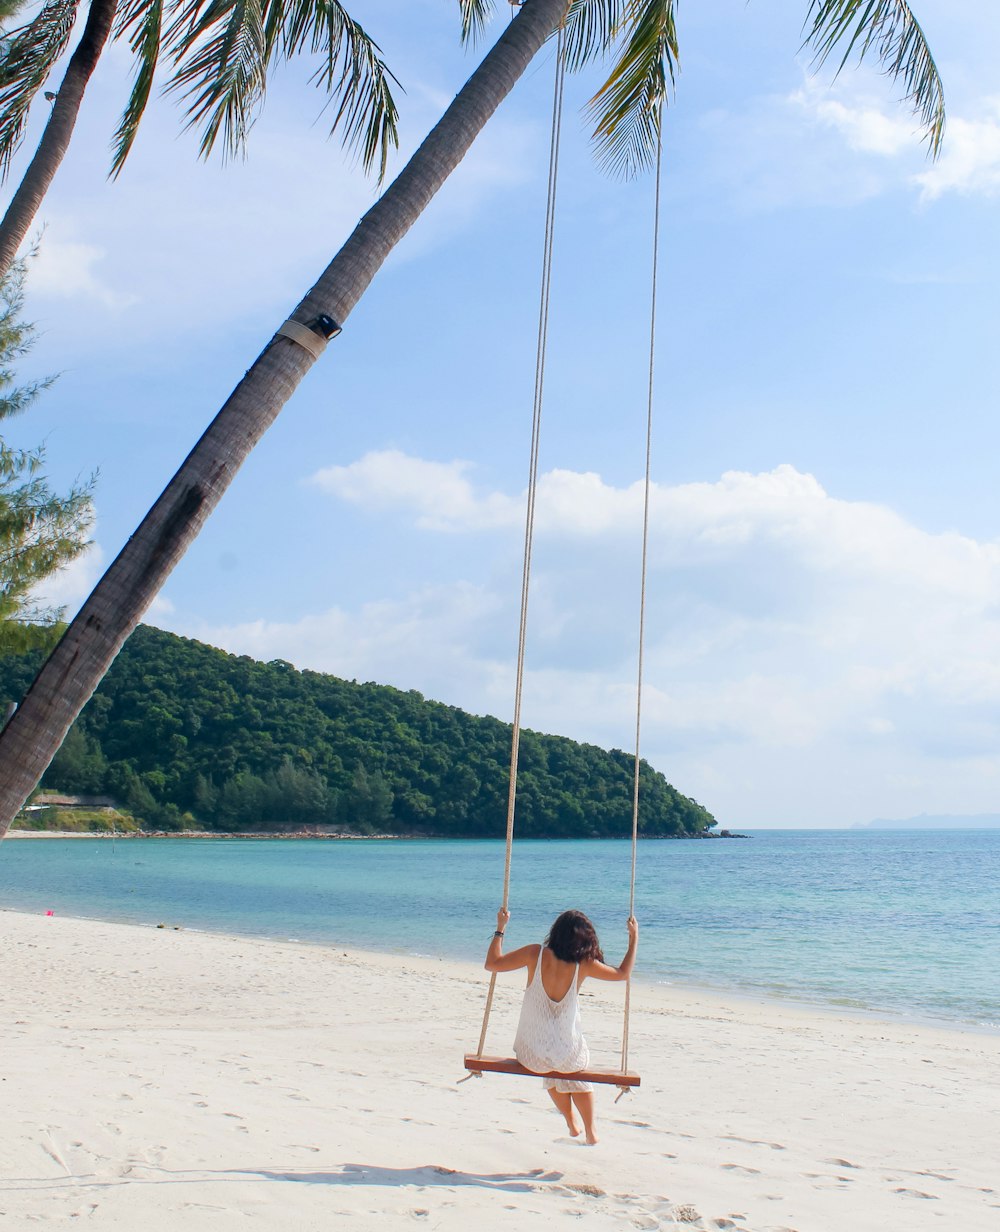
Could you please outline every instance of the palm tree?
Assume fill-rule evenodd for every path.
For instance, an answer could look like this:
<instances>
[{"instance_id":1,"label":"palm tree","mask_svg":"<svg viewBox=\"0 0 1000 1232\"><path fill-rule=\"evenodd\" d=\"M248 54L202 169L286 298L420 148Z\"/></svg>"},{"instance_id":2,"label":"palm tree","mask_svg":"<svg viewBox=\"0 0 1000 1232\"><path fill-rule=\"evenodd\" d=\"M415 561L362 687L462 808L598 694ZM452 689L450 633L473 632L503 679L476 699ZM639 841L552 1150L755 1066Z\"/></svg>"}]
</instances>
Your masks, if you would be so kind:
<instances>
[{"instance_id":1,"label":"palm tree","mask_svg":"<svg viewBox=\"0 0 1000 1232\"><path fill-rule=\"evenodd\" d=\"M598 143L610 165L628 174L644 164L655 147L660 104L676 71L677 55L673 0L528 0L400 174L366 215L285 324L272 337L74 619L0 737L0 837L4 833L123 644L252 449L364 293L381 266L467 152L474 139L560 22L567 19L569 61L576 67L612 47L618 52L610 75L592 103ZM927 126L932 149L939 145L944 112L939 78L919 28L903 0L813 0L808 38L822 60L838 45L864 54L873 49L893 76L901 78ZM475 35L490 7L490 0L461 0L466 36Z\"/></svg>"},{"instance_id":2,"label":"palm tree","mask_svg":"<svg viewBox=\"0 0 1000 1232\"><path fill-rule=\"evenodd\" d=\"M314 78L337 104L332 130L339 130L347 146L359 150L366 170L378 165L383 175L389 149L397 143L396 110L390 87L391 77L377 46L336 0L264 0L248 4L225 0L90 0L86 23L57 92L42 89L70 41L82 0L47 0L31 21L4 34L0 43L0 177L6 180L12 158L22 139L28 114L40 91L52 105L39 145L0 223L0 277L9 268L68 149L86 87L110 38L126 40L135 58L135 82L114 138L112 175L117 175L127 158L146 107L161 56L172 66L165 88L184 99L188 126L201 127L201 156L207 156L220 136L227 155L242 150L250 123L264 95L269 72L278 63L308 50L323 57Z\"/></svg>"}]
</instances>

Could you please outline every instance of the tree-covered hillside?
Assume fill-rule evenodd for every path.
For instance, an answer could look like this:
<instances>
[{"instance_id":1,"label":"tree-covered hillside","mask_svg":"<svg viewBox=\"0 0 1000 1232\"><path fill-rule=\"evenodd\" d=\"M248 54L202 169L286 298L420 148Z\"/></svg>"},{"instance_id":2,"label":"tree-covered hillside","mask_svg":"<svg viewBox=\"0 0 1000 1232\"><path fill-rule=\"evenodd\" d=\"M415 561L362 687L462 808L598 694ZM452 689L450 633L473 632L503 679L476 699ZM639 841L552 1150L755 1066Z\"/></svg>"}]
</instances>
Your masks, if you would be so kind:
<instances>
[{"instance_id":1,"label":"tree-covered hillside","mask_svg":"<svg viewBox=\"0 0 1000 1232\"><path fill-rule=\"evenodd\" d=\"M46 789L110 795L149 825L162 828L269 829L289 825L337 825L364 833L391 831L456 836L500 837L505 827L510 726L386 686L358 683L295 668L280 660L262 663L142 625L132 636L69 735L44 779ZM525 731L521 737L517 829L520 836L549 837L625 836L631 829L631 759L628 754ZM696 834L715 824L710 814L643 762L640 829L647 836ZM0 700L20 700L42 658L31 653L0 659Z\"/></svg>"}]
</instances>

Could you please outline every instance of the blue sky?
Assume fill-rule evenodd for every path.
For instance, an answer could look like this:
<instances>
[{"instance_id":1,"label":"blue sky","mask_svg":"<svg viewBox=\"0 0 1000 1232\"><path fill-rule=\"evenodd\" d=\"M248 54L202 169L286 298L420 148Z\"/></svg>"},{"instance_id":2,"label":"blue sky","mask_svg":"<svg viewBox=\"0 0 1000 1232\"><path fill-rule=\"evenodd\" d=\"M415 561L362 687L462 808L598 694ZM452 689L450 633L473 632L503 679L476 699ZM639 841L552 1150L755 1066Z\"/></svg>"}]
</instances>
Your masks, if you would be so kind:
<instances>
[{"instance_id":1,"label":"blue sky","mask_svg":"<svg viewBox=\"0 0 1000 1232\"><path fill-rule=\"evenodd\" d=\"M943 158L933 166L892 86L871 69L812 77L798 46L806 3L714 1L681 7L682 72L666 129L644 755L728 825L847 825L878 816L997 811L1000 794L1000 419L997 415L1000 248L1000 16L974 0L915 0L945 80L950 120ZM510 717L552 67L547 49L396 254L256 452L148 615L152 623L240 652L404 687L476 711ZM30 365L62 378L17 428L18 442L45 440L55 481L100 469L94 550L50 589L72 609L122 544L260 348L374 199L374 189L328 139L306 65L290 65L275 79L243 164L200 163L172 105L158 102L119 181L107 182L108 143L127 90L128 57L116 48L96 75L70 155L43 208L46 229L30 283L29 311L43 332ZM609 181L594 165L580 108L599 81L597 69L568 85L524 723L619 748L632 740L652 183ZM403 153L418 143L473 67L447 0L353 0L403 85Z\"/></svg>"}]
</instances>

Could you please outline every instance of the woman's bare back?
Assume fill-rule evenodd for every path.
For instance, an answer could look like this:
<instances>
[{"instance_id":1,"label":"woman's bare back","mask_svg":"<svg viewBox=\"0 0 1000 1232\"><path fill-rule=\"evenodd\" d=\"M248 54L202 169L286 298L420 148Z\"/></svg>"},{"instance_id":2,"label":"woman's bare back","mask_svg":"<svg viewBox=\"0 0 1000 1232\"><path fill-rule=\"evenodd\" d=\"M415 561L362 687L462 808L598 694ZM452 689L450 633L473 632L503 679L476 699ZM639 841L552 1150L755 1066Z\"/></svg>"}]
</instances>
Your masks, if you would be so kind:
<instances>
[{"instance_id":1,"label":"woman's bare back","mask_svg":"<svg viewBox=\"0 0 1000 1232\"><path fill-rule=\"evenodd\" d=\"M527 983L529 986L534 976L539 957L541 962L541 980L544 991L551 1001L560 1002L569 990L579 968L577 964L562 961L546 946L536 946L537 954L528 963Z\"/></svg>"}]
</instances>

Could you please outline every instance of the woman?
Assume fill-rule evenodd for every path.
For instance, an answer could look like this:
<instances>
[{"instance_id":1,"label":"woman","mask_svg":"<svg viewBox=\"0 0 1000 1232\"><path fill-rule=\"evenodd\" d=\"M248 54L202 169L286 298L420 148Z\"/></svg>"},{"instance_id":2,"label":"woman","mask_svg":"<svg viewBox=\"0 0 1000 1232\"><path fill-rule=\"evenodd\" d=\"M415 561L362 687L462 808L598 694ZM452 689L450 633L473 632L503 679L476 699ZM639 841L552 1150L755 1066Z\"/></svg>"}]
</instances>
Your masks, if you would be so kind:
<instances>
[{"instance_id":1,"label":"woman","mask_svg":"<svg viewBox=\"0 0 1000 1232\"><path fill-rule=\"evenodd\" d=\"M484 964L489 972L505 972L527 967L527 985L514 1044L515 1056L527 1068L542 1075L553 1072L574 1073L589 1065L589 1051L581 1029L578 999L579 987L587 977L608 981L628 980L634 966L639 928L634 916L627 921L629 940L626 954L618 968L606 964L594 926L584 913L573 910L563 912L555 921L544 944L529 944L504 955L501 943L510 915L503 907L497 913L497 927ZM581 1115L587 1145L595 1145L593 1089L591 1083L545 1077L544 1087L563 1116L573 1138L580 1133L574 1109Z\"/></svg>"}]
</instances>

